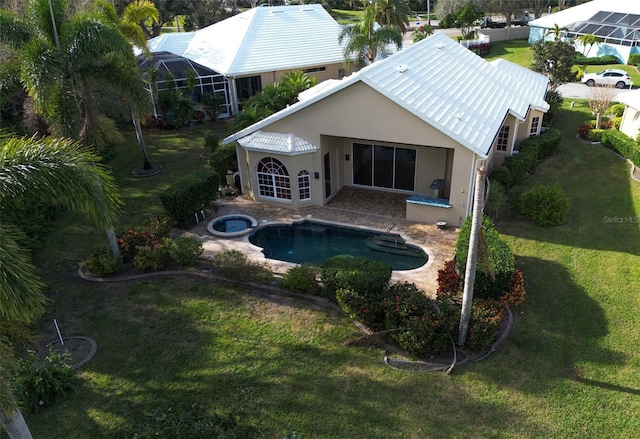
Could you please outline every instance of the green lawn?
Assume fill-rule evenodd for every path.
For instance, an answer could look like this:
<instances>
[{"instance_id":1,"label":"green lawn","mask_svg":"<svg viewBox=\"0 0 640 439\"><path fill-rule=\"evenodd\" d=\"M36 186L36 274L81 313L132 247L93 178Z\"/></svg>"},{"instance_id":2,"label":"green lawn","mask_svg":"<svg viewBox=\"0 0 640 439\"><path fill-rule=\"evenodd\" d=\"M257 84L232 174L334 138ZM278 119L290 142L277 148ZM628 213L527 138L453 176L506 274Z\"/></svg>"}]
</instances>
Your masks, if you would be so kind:
<instances>
[{"instance_id":1,"label":"green lawn","mask_svg":"<svg viewBox=\"0 0 640 439\"><path fill-rule=\"evenodd\" d=\"M283 301L255 294L255 288L184 277L154 279L99 285L82 281L76 275L77 264L92 247L107 245L103 234L86 225L80 218L65 215L34 257L54 302L40 329L49 337L55 337L52 321L56 317L64 334L90 336L98 342L97 355L80 370L80 386L73 395L26 418L36 438L130 438L139 430L155 437L195 437L174 433L178 425L191 427L213 415L235 414L240 425L260 432L259 437L280 438L294 429L305 438L570 438L630 438L640 432L640 353L640 296L640 183L630 180L628 165L606 149L575 140L575 128L590 115L581 101L572 109L564 108L555 124L566 132L557 155L540 164L527 183L558 181L573 201L567 225L554 229L539 229L507 212L496 225L517 254L517 266L524 269L528 300L516 310L516 325L505 346L484 362L455 370L450 377L442 373L405 373L389 369L382 362L383 352L373 347L343 347L343 342L359 334L347 318L324 311L304 301ZM200 157L202 128L146 134L152 162L165 164L165 172L148 180L131 178L130 170L140 162L133 135L128 133L129 143L118 149L111 163L126 202L122 227L142 225L148 215L160 213L157 192L184 174L206 165Z\"/></svg>"}]
</instances>

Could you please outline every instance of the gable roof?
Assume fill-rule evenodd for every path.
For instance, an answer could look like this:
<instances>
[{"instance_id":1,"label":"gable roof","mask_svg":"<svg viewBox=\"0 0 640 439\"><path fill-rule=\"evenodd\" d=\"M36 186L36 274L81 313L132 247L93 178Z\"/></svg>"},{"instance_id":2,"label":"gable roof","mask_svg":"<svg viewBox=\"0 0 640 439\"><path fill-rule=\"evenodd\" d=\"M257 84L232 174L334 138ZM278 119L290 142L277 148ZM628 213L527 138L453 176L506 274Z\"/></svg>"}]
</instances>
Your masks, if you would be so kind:
<instances>
[{"instance_id":1,"label":"gable roof","mask_svg":"<svg viewBox=\"0 0 640 439\"><path fill-rule=\"evenodd\" d=\"M229 76L255 74L263 72L307 67L342 62L343 58L342 46L338 44L338 37L342 28L321 5L317 4L253 8L195 32L185 50L181 55L209 68Z\"/></svg>"},{"instance_id":2,"label":"gable roof","mask_svg":"<svg viewBox=\"0 0 640 439\"><path fill-rule=\"evenodd\" d=\"M567 27L574 23L587 21L596 15L600 11L616 12L626 14L640 14L640 2L628 0L592 0L585 3L551 14L543 16L529 22L528 25L532 27L553 28L556 24L560 27Z\"/></svg>"},{"instance_id":3,"label":"gable roof","mask_svg":"<svg viewBox=\"0 0 640 439\"><path fill-rule=\"evenodd\" d=\"M489 63L442 33L435 34L383 60L378 61L339 81L318 85L301 96L302 100L224 139L226 144L246 136L345 88L357 82L362 82L424 121L479 155L487 155L508 113L523 121L530 107L546 112L550 106L544 101L548 79L544 76L504 60Z\"/></svg>"},{"instance_id":4,"label":"gable roof","mask_svg":"<svg viewBox=\"0 0 640 439\"><path fill-rule=\"evenodd\" d=\"M640 110L640 89L636 89L636 90L618 93L616 97L616 100L634 109Z\"/></svg>"}]
</instances>

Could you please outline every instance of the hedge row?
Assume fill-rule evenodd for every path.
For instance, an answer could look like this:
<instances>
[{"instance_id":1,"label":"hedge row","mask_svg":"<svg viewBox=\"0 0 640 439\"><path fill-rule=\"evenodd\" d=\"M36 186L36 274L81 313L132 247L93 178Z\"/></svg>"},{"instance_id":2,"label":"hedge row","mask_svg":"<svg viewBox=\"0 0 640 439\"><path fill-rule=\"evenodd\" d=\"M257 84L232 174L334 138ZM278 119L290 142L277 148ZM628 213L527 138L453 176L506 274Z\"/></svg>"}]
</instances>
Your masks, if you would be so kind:
<instances>
[{"instance_id":1,"label":"hedge row","mask_svg":"<svg viewBox=\"0 0 640 439\"><path fill-rule=\"evenodd\" d=\"M620 60L616 56L612 55L608 55L597 57L585 57L580 55L576 57L575 64L580 65L600 65L619 64Z\"/></svg>"},{"instance_id":2,"label":"hedge row","mask_svg":"<svg viewBox=\"0 0 640 439\"><path fill-rule=\"evenodd\" d=\"M601 143L608 148L612 149L624 157L632 161L636 166L640 166L640 145L626 134L616 130L607 130L602 133L602 138Z\"/></svg>"},{"instance_id":3,"label":"hedge row","mask_svg":"<svg viewBox=\"0 0 640 439\"><path fill-rule=\"evenodd\" d=\"M493 171L491 175L493 179L501 183L506 187L511 187L519 183L525 179L527 175L535 169L538 160L552 156L556 151L560 143L561 137L560 131L556 129L549 129L543 134L525 139L520 143L519 153L506 157L504 161L500 167Z\"/></svg>"},{"instance_id":4,"label":"hedge row","mask_svg":"<svg viewBox=\"0 0 640 439\"><path fill-rule=\"evenodd\" d=\"M211 170L202 170L182 178L160 194L160 200L167 215L178 222L184 222L194 217L194 213L199 211L208 205L216 199L220 183L220 179L217 173Z\"/></svg>"}]
</instances>

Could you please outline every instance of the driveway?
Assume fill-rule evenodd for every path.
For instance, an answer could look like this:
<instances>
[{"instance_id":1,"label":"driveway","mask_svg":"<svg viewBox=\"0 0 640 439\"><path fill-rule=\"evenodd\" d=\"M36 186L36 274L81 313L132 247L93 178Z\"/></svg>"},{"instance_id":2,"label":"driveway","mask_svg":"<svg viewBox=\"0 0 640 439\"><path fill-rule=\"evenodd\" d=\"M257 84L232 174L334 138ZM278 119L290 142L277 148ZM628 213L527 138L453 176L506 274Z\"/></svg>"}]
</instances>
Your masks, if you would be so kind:
<instances>
[{"instance_id":1,"label":"driveway","mask_svg":"<svg viewBox=\"0 0 640 439\"><path fill-rule=\"evenodd\" d=\"M561 85L558 89L564 98L584 99L588 99L589 93L593 89L581 83L570 83ZM616 98L617 94L621 92L626 92L630 89L614 89L614 101Z\"/></svg>"}]
</instances>

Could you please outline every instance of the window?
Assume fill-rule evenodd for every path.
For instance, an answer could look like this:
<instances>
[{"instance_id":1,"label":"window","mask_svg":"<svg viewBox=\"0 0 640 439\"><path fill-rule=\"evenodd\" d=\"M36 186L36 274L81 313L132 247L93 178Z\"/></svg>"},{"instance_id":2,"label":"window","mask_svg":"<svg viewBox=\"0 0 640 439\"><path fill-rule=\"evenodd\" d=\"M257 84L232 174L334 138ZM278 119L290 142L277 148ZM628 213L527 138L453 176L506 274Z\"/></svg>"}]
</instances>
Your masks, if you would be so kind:
<instances>
[{"instance_id":1,"label":"window","mask_svg":"<svg viewBox=\"0 0 640 439\"><path fill-rule=\"evenodd\" d=\"M540 117L535 117L532 119L531 126L529 136L530 138L539 134L539 131Z\"/></svg>"},{"instance_id":2,"label":"window","mask_svg":"<svg viewBox=\"0 0 640 439\"><path fill-rule=\"evenodd\" d=\"M416 149L353 143L353 184L359 185L413 191L415 186Z\"/></svg>"},{"instance_id":3,"label":"window","mask_svg":"<svg viewBox=\"0 0 640 439\"><path fill-rule=\"evenodd\" d=\"M344 68L340 68L338 71L339 80L345 77L346 76L346 72Z\"/></svg>"},{"instance_id":4,"label":"window","mask_svg":"<svg viewBox=\"0 0 640 439\"><path fill-rule=\"evenodd\" d=\"M287 169L281 162L274 158L268 157L260 161L257 168L257 176L259 192L260 196L269 198L291 200L290 180Z\"/></svg>"},{"instance_id":5,"label":"window","mask_svg":"<svg viewBox=\"0 0 640 439\"><path fill-rule=\"evenodd\" d=\"M302 170L298 175L299 197L300 201L311 200L311 193L310 195L311 190L310 175L308 171Z\"/></svg>"},{"instance_id":6,"label":"window","mask_svg":"<svg viewBox=\"0 0 640 439\"><path fill-rule=\"evenodd\" d=\"M324 72L326 69L327 68L323 66L321 67L308 68L304 70L304 74L305 73L309 74L307 73Z\"/></svg>"},{"instance_id":7,"label":"window","mask_svg":"<svg viewBox=\"0 0 640 439\"><path fill-rule=\"evenodd\" d=\"M506 152L508 148L508 144L509 132L510 127L505 125L501 129L498 135L496 143L496 150L502 152Z\"/></svg>"},{"instance_id":8,"label":"window","mask_svg":"<svg viewBox=\"0 0 640 439\"><path fill-rule=\"evenodd\" d=\"M262 90L261 80L261 76L254 76L241 78L236 79L236 81L238 92L238 98L242 100L248 99Z\"/></svg>"}]
</instances>

